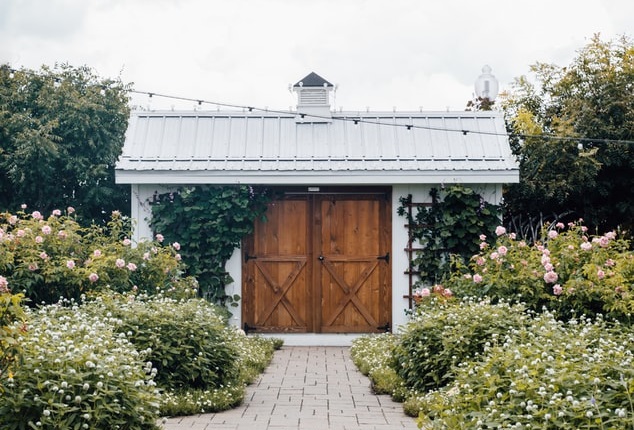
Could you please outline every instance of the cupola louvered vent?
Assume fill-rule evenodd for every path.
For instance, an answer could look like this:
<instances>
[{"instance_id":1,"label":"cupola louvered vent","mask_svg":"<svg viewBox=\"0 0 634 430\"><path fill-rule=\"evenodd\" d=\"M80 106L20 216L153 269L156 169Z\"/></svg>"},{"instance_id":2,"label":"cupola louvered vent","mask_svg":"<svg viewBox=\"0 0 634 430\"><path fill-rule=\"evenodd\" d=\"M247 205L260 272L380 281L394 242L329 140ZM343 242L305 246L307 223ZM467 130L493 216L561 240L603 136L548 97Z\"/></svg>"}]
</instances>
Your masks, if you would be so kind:
<instances>
[{"instance_id":1,"label":"cupola louvered vent","mask_svg":"<svg viewBox=\"0 0 634 430\"><path fill-rule=\"evenodd\" d=\"M335 88L332 84L313 72L312 72L294 85L293 89L298 95L297 115L296 122L301 123L332 122L332 115L330 109L329 93Z\"/></svg>"},{"instance_id":2,"label":"cupola louvered vent","mask_svg":"<svg viewBox=\"0 0 634 430\"><path fill-rule=\"evenodd\" d=\"M304 88L299 94L299 105L329 105L328 96L328 90L324 88L320 89Z\"/></svg>"}]
</instances>

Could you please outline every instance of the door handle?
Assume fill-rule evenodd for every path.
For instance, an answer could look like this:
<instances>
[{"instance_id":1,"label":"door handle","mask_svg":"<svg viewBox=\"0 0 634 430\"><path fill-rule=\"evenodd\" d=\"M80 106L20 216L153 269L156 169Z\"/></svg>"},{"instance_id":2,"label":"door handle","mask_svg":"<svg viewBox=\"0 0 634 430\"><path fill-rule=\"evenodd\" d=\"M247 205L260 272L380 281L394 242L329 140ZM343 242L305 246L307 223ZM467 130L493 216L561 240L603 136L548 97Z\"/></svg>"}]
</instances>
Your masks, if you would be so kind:
<instances>
[{"instance_id":1,"label":"door handle","mask_svg":"<svg viewBox=\"0 0 634 430\"><path fill-rule=\"evenodd\" d=\"M318 258L319 260L323 262L325 258L323 255L320 255Z\"/></svg>"}]
</instances>

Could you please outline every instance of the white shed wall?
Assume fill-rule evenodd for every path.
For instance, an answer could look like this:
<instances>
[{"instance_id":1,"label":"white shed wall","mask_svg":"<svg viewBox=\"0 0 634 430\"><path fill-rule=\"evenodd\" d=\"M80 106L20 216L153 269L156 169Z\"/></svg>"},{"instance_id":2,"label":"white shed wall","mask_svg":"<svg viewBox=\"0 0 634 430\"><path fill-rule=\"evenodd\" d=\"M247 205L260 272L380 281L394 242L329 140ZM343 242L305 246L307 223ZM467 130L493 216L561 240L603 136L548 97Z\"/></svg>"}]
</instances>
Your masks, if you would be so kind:
<instances>
[{"instance_id":1,"label":"white shed wall","mask_svg":"<svg viewBox=\"0 0 634 430\"><path fill-rule=\"evenodd\" d=\"M408 265L408 255L405 250L408 242L408 232L405 226L407 222L406 218L399 216L397 211L400 206L400 198L411 194L414 202L431 202L429 193L432 188L442 188L444 184L425 184L421 185L395 185L392 189L392 250L392 325L394 333L408 321L406 313L409 303L407 296L408 292L409 278L406 272ZM150 202L156 190L160 194L176 190L176 186L138 185L132 185L132 217L138 221L133 237L135 241L151 240L152 232L149 226L149 219L151 215L151 207ZM282 336L288 345L333 345L348 344L358 335L304 334ZM242 267L241 250L237 248L227 264L227 269L234 281L226 287L226 294L231 295L237 294L241 296L242 274ZM502 184L466 184L479 193L490 203L499 204L502 199ZM241 328L241 301L238 301L238 306L229 308L232 314L229 323Z\"/></svg>"}]
</instances>

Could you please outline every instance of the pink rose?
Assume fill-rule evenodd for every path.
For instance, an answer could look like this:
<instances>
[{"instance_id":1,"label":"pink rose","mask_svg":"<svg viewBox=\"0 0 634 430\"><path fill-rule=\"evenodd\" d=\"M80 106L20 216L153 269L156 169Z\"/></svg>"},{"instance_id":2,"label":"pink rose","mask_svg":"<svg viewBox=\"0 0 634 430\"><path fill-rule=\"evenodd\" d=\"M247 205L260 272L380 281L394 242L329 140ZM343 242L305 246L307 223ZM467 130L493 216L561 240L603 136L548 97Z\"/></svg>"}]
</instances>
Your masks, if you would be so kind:
<instances>
[{"instance_id":1,"label":"pink rose","mask_svg":"<svg viewBox=\"0 0 634 430\"><path fill-rule=\"evenodd\" d=\"M602 236L599 240L599 243L601 247L607 247L609 244L609 240L606 236Z\"/></svg>"},{"instance_id":2,"label":"pink rose","mask_svg":"<svg viewBox=\"0 0 634 430\"><path fill-rule=\"evenodd\" d=\"M95 273L91 273L88 277L90 281L94 283L95 282L99 279L99 276Z\"/></svg>"},{"instance_id":3,"label":"pink rose","mask_svg":"<svg viewBox=\"0 0 634 430\"><path fill-rule=\"evenodd\" d=\"M75 262L72 260L67 260L66 265L67 268L72 269L75 267Z\"/></svg>"},{"instance_id":4,"label":"pink rose","mask_svg":"<svg viewBox=\"0 0 634 430\"><path fill-rule=\"evenodd\" d=\"M517 239L516 238L516 233L513 233L513 232L509 234L509 238L513 240Z\"/></svg>"},{"instance_id":5,"label":"pink rose","mask_svg":"<svg viewBox=\"0 0 634 430\"><path fill-rule=\"evenodd\" d=\"M506 246L501 246L499 247L498 248L498 254L503 256L507 254L508 250Z\"/></svg>"},{"instance_id":6,"label":"pink rose","mask_svg":"<svg viewBox=\"0 0 634 430\"><path fill-rule=\"evenodd\" d=\"M33 219L39 220L43 219L43 217L39 211L33 211L31 215Z\"/></svg>"},{"instance_id":7,"label":"pink rose","mask_svg":"<svg viewBox=\"0 0 634 430\"><path fill-rule=\"evenodd\" d=\"M486 239L486 235L482 234L479 236L479 238L481 241L485 241Z\"/></svg>"},{"instance_id":8,"label":"pink rose","mask_svg":"<svg viewBox=\"0 0 634 430\"><path fill-rule=\"evenodd\" d=\"M548 238L550 239L554 239L558 236L558 232L554 230L552 230L548 232Z\"/></svg>"},{"instance_id":9,"label":"pink rose","mask_svg":"<svg viewBox=\"0 0 634 430\"><path fill-rule=\"evenodd\" d=\"M555 227L559 229L563 229L564 228L564 224L562 222L558 222Z\"/></svg>"},{"instance_id":10,"label":"pink rose","mask_svg":"<svg viewBox=\"0 0 634 430\"><path fill-rule=\"evenodd\" d=\"M561 295L563 291L563 289L560 284L555 284L553 287L553 294L559 296L557 295Z\"/></svg>"},{"instance_id":11,"label":"pink rose","mask_svg":"<svg viewBox=\"0 0 634 430\"><path fill-rule=\"evenodd\" d=\"M23 209L23 210L27 208L27 205L23 203L22 205L21 203L21 209Z\"/></svg>"},{"instance_id":12,"label":"pink rose","mask_svg":"<svg viewBox=\"0 0 634 430\"><path fill-rule=\"evenodd\" d=\"M125 267L125 262L124 260L119 258L120 259L116 259L115 264L118 268L122 268Z\"/></svg>"},{"instance_id":13,"label":"pink rose","mask_svg":"<svg viewBox=\"0 0 634 430\"><path fill-rule=\"evenodd\" d=\"M177 254L176 253L175 258L177 261L181 261L182 258L180 254Z\"/></svg>"},{"instance_id":14,"label":"pink rose","mask_svg":"<svg viewBox=\"0 0 634 430\"><path fill-rule=\"evenodd\" d=\"M52 231L51 227L47 225L46 225L42 227L42 233L46 235L49 235Z\"/></svg>"},{"instance_id":15,"label":"pink rose","mask_svg":"<svg viewBox=\"0 0 634 430\"><path fill-rule=\"evenodd\" d=\"M67 237L67 234L64 230L60 230L58 233L58 237L62 238L63 239Z\"/></svg>"},{"instance_id":16,"label":"pink rose","mask_svg":"<svg viewBox=\"0 0 634 430\"><path fill-rule=\"evenodd\" d=\"M544 269L547 271L551 271L555 268L554 267L550 262L545 264L544 265Z\"/></svg>"},{"instance_id":17,"label":"pink rose","mask_svg":"<svg viewBox=\"0 0 634 430\"><path fill-rule=\"evenodd\" d=\"M44 260L47 260L48 258L48 256L46 252L42 251L39 255L40 258Z\"/></svg>"},{"instance_id":18,"label":"pink rose","mask_svg":"<svg viewBox=\"0 0 634 430\"><path fill-rule=\"evenodd\" d=\"M57 209L56 209L52 211L52 215L55 216L60 216L61 214L61 210Z\"/></svg>"},{"instance_id":19,"label":"pink rose","mask_svg":"<svg viewBox=\"0 0 634 430\"><path fill-rule=\"evenodd\" d=\"M599 280L602 280L605 276L605 272L603 270L599 269L597 272L597 276Z\"/></svg>"},{"instance_id":20,"label":"pink rose","mask_svg":"<svg viewBox=\"0 0 634 430\"><path fill-rule=\"evenodd\" d=\"M589 242L585 242L581 244L580 247L582 250L587 251L591 249L592 249L592 244Z\"/></svg>"},{"instance_id":21,"label":"pink rose","mask_svg":"<svg viewBox=\"0 0 634 430\"><path fill-rule=\"evenodd\" d=\"M155 237L158 242L163 242L164 240L164 236L161 234L156 234L156 236Z\"/></svg>"},{"instance_id":22,"label":"pink rose","mask_svg":"<svg viewBox=\"0 0 634 430\"><path fill-rule=\"evenodd\" d=\"M482 251L484 249L489 245L485 242L481 242L479 246Z\"/></svg>"},{"instance_id":23,"label":"pink rose","mask_svg":"<svg viewBox=\"0 0 634 430\"><path fill-rule=\"evenodd\" d=\"M476 260L476 264L479 266L483 266L485 263L485 259L482 257L478 257Z\"/></svg>"},{"instance_id":24,"label":"pink rose","mask_svg":"<svg viewBox=\"0 0 634 430\"><path fill-rule=\"evenodd\" d=\"M500 255L496 252L492 252L490 255L490 259L494 260L498 258L499 256Z\"/></svg>"},{"instance_id":25,"label":"pink rose","mask_svg":"<svg viewBox=\"0 0 634 430\"><path fill-rule=\"evenodd\" d=\"M500 236L506 233L506 229L502 226L497 226L495 230L495 234L498 236Z\"/></svg>"},{"instance_id":26,"label":"pink rose","mask_svg":"<svg viewBox=\"0 0 634 430\"><path fill-rule=\"evenodd\" d=\"M617 263L612 259L607 259L605 263L605 266L611 267L615 265Z\"/></svg>"},{"instance_id":27,"label":"pink rose","mask_svg":"<svg viewBox=\"0 0 634 430\"><path fill-rule=\"evenodd\" d=\"M16 215L11 215L13 216L10 216L9 220L8 220L11 225L15 225L17 223L18 219Z\"/></svg>"},{"instance_id":28,"label":"pink rose","mask_svg":"<svg viewBox=\"0 0 634 430\"><path fill-rule=\"evenodd\" d=\"M31 263L30 265L29 263L28 269L31 271L35 271L39 268L37 264L38 263Z\"/></svg>"},{"instance_id":29,"label":"pink rose","mask_svg":"<svg viewBox=\"0 0 634 430\"><path fill-rule=\"evenodd\" d=\"M131 240L127 238L125 238L122 242L123 245L126 246L127 246L131 245Z\"/></svg>"},{"instance_id":30,"label":"pink rose","mask_svg":"<svg viewBox=\"0 0 634 430\"><path fill-rule=\"evenodd\" d=\"M98 249L97 249L93 251L93 256L96 257L100 257L102 254L102 252Z\"/></svg>"},{"instance_id":31,"label":"pink rose","mask_svg":"<svg viewBox=\"0 0 634 430\"><path fill-rule=\"evenodd\" d=\"M143 255L143 260L149 260L150 258L150 254L149 252L145 252Z\"/></svg>"},{"instance_id":32,"label":"pink rose","mask_svg":"<svg viewBox=\"0 0 634 430\"><path fill-rule=\"evenodd\" d=\"M1 276L0 277L0 293L9 293L8 282L8 281L5 277Z\"/></svg>"},{"instance_id":33,"label":"pink rose","mask_svg":"<svg viewBox=\"0 0 634 430\"><path fill-rule=\"evenodd\" d=\"M608 231L605 235L608 239L612 240L616 238L616 233L613 231L609 232Z\"/></svg>"},{"instance_id":34,"label":"pink rose","mask_svg":"<svg viewBox=\"0 0 634 430\"><path fill-rule=\"evenodd\" d=\"M544 274L543 278L546 283L554 283L558 280L558 276L556 272L552 271L548 271Z\"/></svg>"},{"instance_id":35,"label":"pink rose","mask_svg":"<svg viewBox=\"0 0 634 430\"><path fill-rule=\"evenodd\" d=\"M16 236L19 237L24 237L26 234L25 230L21 229L18 229L16 233Z\"/></svg>"},{"instance_id":36,"label":"pink rose","mask_svg":"<svg viewBox=\"0 0 634 430\"><path fill-rule=\"evenodd\" d=\"M179 243L178 242L174 242L172 245L173 247L176 251L180 250L181 247Z\"/></svg>"},{"instance_id":37,"label":"pink rose","mask_svg":"<svg viewBox=\"0 0 634 430\"><path fill-rule=\"evenodd\" d=\"M43 243L44 239L40 236L39 235L35 237L35 242L38 243Z\"/></svg>"},{"instance_id":38,"label":"pink rose","mask_svg":"<svg viewBox=\"0 0 634 430\"><path fill-rule=\"evenodd\" d=\"M429 288L422 288L421 290L417 292L417 295L421 297L426 297L430 296L431 292L430 292Z\"/></svg>"},{"instance_id":39,"label":"pink rose","mask_svg":"<svg viewBox=\"0 0 634 430\"><path fill-rule=\"evenodd\" d=\"M72 206L68 206L67 208L67 212L69 215L75 212L75 210Z\"/></svg>"},{"instance_id":40,"label":"pink rose","mask_svg":"<svg viewBox=\"0 0 634 430\"><path fill-rule=\"evenodd\" d=\"M127 266L128 270L132 271L136 271L137 269L137 268L136 264L135 264L131 262L127 264Z\"/></svg>"},{"instance_id":41,"label":"pink rose","mask_svg":"<svg viewBox=\"0 0 634 430\"><path fill-rule=\"evenodd\" d=\"M474 274L473 277L473 281L474 283L478 283L482 282L483 279L481 275L477 274Z\"/></svg>"}]
</instances>

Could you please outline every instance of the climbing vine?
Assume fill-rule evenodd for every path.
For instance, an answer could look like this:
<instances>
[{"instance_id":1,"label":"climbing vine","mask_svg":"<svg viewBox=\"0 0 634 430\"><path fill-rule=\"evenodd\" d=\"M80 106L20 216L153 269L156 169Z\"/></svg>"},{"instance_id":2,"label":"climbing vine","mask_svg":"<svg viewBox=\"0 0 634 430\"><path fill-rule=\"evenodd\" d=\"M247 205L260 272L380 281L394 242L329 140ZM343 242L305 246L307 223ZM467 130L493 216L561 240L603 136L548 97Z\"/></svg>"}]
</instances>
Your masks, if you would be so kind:
<instances>
[{"instance_id":1,"label":"climbing vine","mask_svg":"<svg viewBox=\"0 0 634 430\"><path fill-rule=\"evenodd\" d=\"M168 243L178 243L183 261L186 265L187 274L197 278L202 296L213 302L223 304L236 301L239 297L226 295L224 286L233 281L225 267L234 250L240 246L243 237L252 233L255 219L264 216L270 197L268 190L247 186L196 186L179 188L176 192L155 195L152 207L152 218L150 224L154 232L160 233Z\"/></svg>"},{"instance_id":2,"label":"climbing vine","mask_svg":"<svg viewBox=\"0 0 634 430\"><path fill-rule=\"evenodd\" d=\"M453 185L442 191L444 196L441 200L441 192L434 187L430 192L433 204L429 207L419 207L417 213L411 216L405 209L409 198L401 197L401 205L398 209L399 215L409 217L408 222L412 229L413 238L420 244L422 250L418 251L413 262L414 270L418 271L422 282L428 285L438 283L450 272L453 259L459 258L464 262L479 251L480 235L491 235L500 221L499 215L500 211L499 206L488 203L478 194L470 188L458 185Z\"/></svg>"}]
</instances>

